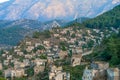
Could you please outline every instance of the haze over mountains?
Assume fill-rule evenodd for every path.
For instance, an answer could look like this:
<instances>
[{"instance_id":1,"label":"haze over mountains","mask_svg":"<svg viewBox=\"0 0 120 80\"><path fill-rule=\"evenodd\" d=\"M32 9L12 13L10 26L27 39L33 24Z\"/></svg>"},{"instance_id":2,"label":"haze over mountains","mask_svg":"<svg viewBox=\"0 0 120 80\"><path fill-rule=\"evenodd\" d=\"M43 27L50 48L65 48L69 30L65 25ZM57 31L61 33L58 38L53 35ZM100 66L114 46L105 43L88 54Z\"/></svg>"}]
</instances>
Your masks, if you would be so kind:
<instances>
[{"instance_id":1,"label":"haze over mountains","mask_svg":"<svg viewBox=\"0 0 120 80\"><path fill-rule=\"evenodd\" d=\"M119 4L120 4L120 0L10 0L8 1L0 4L0 19L3 20L9 20L26 19L30 19L43 21L47 21L56 19L60 19L69 20L69 21L80 17L96 17L98 15L111 9L115 6Z\"/></svg>"}]
</instances>

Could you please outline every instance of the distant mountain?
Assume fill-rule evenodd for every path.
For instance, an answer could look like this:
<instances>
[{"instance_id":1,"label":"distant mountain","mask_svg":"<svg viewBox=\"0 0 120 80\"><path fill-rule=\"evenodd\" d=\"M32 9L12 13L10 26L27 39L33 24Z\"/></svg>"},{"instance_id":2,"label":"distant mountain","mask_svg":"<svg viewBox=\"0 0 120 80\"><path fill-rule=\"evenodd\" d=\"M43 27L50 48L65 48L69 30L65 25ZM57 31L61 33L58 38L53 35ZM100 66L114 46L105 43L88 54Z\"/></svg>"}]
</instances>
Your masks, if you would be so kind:
<instances>
[{"instance_id":1,"label":"distant mountain","mask_svg":"<svg viewBox=\"0 0 120 80\"><path fill-rule=\"evenodd\" d=\"M12 23L14 21L12 21L0 20L0 28L3 28Z\"/></svg>"},{"instance_id":2,"label":"distant mountain","mask_svg":"<svg viewBox=\"0 0 120 80\"><path fill-rule=\"evenodd\" d=\"M70 21L76 19L80 17L96 17L98 15L102 14L102 13L107 11L111 9L117 5L120 4L120 0L43 0L45 1L39 0L10 0L8 1L0 4L0 19L3 20L11 20L26 19L39 20L45 22L43 21L48 21L56 19L62 19Z\"/></svg>"},{"instance_id":3,"label":"distant mountain","mask_svg":"<svg viewBox=\"0 0 120 80\"><path fill-rule=\"evenodd\" d=\"M91 19L88 20L83 23L86 27L93 28L99 28L112 27L116 28L120 27L120 5L117 6L111 10L95 18Z\"/></svg>"}]
</instances>

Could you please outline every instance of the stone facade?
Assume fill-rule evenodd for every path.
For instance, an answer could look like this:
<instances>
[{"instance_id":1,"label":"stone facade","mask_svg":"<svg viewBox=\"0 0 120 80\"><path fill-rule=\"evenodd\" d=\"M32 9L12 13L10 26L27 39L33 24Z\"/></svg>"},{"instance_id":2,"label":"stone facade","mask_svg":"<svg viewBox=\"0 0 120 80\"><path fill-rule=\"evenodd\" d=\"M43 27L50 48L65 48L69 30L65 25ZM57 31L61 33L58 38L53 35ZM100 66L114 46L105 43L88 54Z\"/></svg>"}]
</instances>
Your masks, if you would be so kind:
<instances>
[{"instance_id":1,"label":"stone facade","mask_svg":"<svg viewBox=\"0 0 120 80\"><path fill-rule=\"evenodd\" d=\"M108 80L120 80L120 72L118 68L109 68L111 69L107 69L107 72Z\"/></svg>"},{"instance_id":2,"label":"stone facade","mask_svg":"<svg viewBox=\"0 0 120 80\"><path fill-rule=\"evenodd\" d=\"M79 65L80 65L82 57L82 54L77 54L79 55L73 55L71 59L71 63L73 67Z\"/></svg>"}]
</instances>

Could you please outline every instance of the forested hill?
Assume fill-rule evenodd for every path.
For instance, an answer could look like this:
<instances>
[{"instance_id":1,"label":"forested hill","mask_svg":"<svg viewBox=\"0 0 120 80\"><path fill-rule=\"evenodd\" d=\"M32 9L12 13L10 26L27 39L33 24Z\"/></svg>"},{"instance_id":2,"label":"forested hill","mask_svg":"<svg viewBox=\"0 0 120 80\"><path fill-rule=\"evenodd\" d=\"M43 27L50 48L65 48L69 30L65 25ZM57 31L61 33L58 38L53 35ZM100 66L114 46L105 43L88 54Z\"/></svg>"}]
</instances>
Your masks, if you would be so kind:
<instances>
[{"instance_id":1,"label":"forested hill","mask_svg":"<svg viewBox=\"0 0 120 80\"><path fill-rule=\"evenodd\" d=\"M93 54L86 56L85 59L88 59L86 60L90 61L92 57L92 60L97 61L106 61L110 63L110 66L115 67L115 66L120 67L120 32L119 30L119 34L114 34L108 38L103 40L104 41L100 44L102 45L100 45L94 49L94 50Z\"/></svg>"},{"instance_id":2,"label":"forested hill","mask_svg":"<svg viewBox=\"0 0 120 80\"><path fill-rule=\"evenodd\" d=\"M118 5L118 6L107 12L102 14L103 15L98 16L95 18L88 20L83 23L86 27L93 28L101 28L110 27L114 27L115 28L120 27L120 5Z\"/></svg>"}]
</instances>

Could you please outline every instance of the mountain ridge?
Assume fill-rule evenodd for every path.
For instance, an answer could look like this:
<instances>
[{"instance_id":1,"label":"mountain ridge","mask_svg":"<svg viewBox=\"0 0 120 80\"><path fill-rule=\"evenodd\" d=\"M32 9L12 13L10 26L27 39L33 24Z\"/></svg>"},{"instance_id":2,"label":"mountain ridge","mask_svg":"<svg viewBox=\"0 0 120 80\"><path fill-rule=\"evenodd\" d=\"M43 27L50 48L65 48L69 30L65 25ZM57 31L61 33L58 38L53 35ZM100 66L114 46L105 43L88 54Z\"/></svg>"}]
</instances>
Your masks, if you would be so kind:
<instances>
[{"instance_id":1,"label":"mountain ridge","mask_svg":"<svg viewBox=\"0 0 120 80\"><path fill-rule=\"evenodd\" d=\"M52 25L59 26L63 26L60 24L64 23L62 24L67 24L69 26L73 26L71 27L76 26L78 26L83 27L81 26L85 27L83 26L87 27L88 26L84 25L83 24L87 22L88 21L84 21L82 25L75 25L74 26L74 22L76 23L77 20L73 21L73 24L72 22L68 23L70 22L67 23L62 20L63 21L58 20L54 20L44 23L43 23L39 21L33 20L21 19L23 20L9 21L7 22L3 21L3 24L1 21L0 24L2 24L0 27L1 27L0 30L1 30L0 33L1 31L0 36L1 36L0 39L0 43L1 41L0 45L3 44L1 45L7 44L5 45L12 44L12 42L14 42L13 46L14 45L15 45L28 34L32 34L32 32L37 31L42 31L50 29L54 26ZM117 12L116 11L116 6L114 9L107 12L107 13L111 14L111 12L118 13L116 14L119 15L118 12L119 14L119 8L117 8ZM12 39L10 38L15 39L12 41L8 41L10 42L7 41ZM96 18L92 19L95 21L95 22L98 21L93 19L97 19ZM117 19L116 15L114 20ZM80 17L79 19L78 17L78 23L80 18L81 19ZM18 41L16 43L14 40ZM88 18L84 18L82 19L87 19ZM110 18L111 21L113 18ZM105 13L101 15L101 16L105 14ZM108 17L111 15L107 15ZM94 28L96 27L92 27L90 28ZM16 30L18 31L16 34ZM117 7L119 7L118 5ZM100 21L102 21L101 19ZM81 24L80 22L79 24ZM106 24L108 24L107 22ZM115 25L114 23L113 25ZM62 23L59 23L60 22Z\"/></svg>"},{"instance_id":2,"label":"mountain ridge","mask_svg":"<svg viewBox=\"0 0 120 80\"><path fill-rule=\"evenodd\" d=\"M63 1L64 0L50 0L52 1L47 0L43 1L37 0L11 0L4 3L1 3L0 6L0 17L1 15L0 19L3 20L11 20L26 19L30 19L43 21L43 22L52 20L57 19L63 19L68 20L70 21L80 17L95 17L111 9L117 5L120 4L120 0L102 0L100 1L94 0L94 3L93 0L88 1L88 0L83 1L79 0L78 1L72 0L71 1L67 0ZM65 2L66 4L66 5L64 4Z\"/></svg>"},{"instance_id":3,"label":"mountain ridge","mask_svg":"<svg viewBox=\"0 0 120 80\"><path fill-rule=\"evenodd\" d=\"M120 5L117 6L111 10L102 14L102 15L97 16L96 18L90 19L82 23L87 27L92 28L99 28L112 27L116 28L120 27L120 14L119 16L120 12Z\"/></svg>"}]
</instances>

